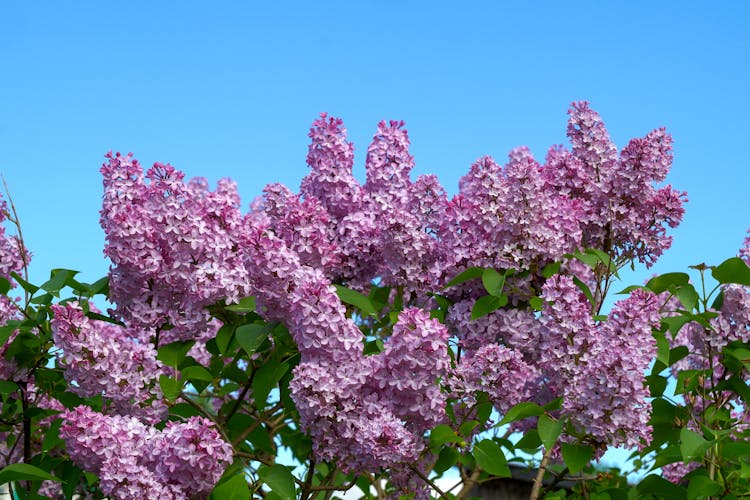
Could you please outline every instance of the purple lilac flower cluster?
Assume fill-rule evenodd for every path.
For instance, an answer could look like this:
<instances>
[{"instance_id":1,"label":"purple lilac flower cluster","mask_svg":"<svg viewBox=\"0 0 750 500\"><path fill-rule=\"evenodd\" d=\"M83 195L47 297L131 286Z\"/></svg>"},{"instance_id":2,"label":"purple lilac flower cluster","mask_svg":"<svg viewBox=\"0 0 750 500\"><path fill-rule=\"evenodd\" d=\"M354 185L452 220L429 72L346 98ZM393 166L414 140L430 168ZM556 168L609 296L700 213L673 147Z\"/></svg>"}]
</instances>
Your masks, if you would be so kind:
<instances>
[{"instance_id":1,"label":"purple lilac flower cluster","mask_svg":"<svg viewBox=\"0 0 750 500\"><path fill-rule=\"evenodd\" d=\"M591 321L591 307L568 277L553 278L542 289L541 268L589 245L606 251L619 263L635 258L649 265L671 244L665 228L680 223L684 194L667 187L657 188L671 164L671 139L661 128L630 143L618 154L599 116L581 101L571 106L568 133L573 148L553 147L540 165L524 147L513 151L503 167L487 156L476 162L461 181L459 193L450 199L433 175L409 179L414 163L403 122L381 122L367 151L365 184L360 185L352 175L353 152L341 120L323 115L312 124L308 163L311 168L297 195L281 185L271 185L250 213L242 216L234 184L223 180L213 193L202 179L184 182L182 173L159 163L145 173L131 156L111 155L103 168L105 196L101 219L107 238L106 254L111 258L111 295L118 315L127 325L173 340L210 337L213 327L204 307L222 299L230 303L253 293L264 317L286 323L303 356L290 387L304 427L312 436L318 458L343 462L350 470L374 470L415 461L423 448L423 432L444 419L445 394L438 383L456 377L464 381L466 391L488 391L501 411L520 398L542 399L564 395L567 412L584 428L593 428L596 443L631 444L644 435L648 407L639 378L654 348L649 329L654 325L653 298L641 292L614 307L612 324ZM364 356L362 333L337 296L333 282L366 291L372 282L402 290L407 306L422 305L460 271L472 266L535 270L532 274L507 279L511 307L471 322L471 307L482 289L469 283L448 291L453 302L446 326L411 306L402 311L380 354ZM464 353L452 367L446 340L455 335ZM541 313L534 313L527 301L541 292L547 303ZM523 383L515 370L534 376L533 384ZM615 389L623 396L590 401ZM614 431L625 426L632 437L623 438ZM580 271L580 266L567 264L567 272Z\"/></svg>"},{"instance_id":2,"label":"purple lilac flower cluster","mask_svg":"<svg viewBox=\"0 0 750 500\"><path fill-rule=\"evenodd\" d=\"M23 274L24 265L28 265L31 256L26 250L17 236L7 234L4 224L8 219L9 215L7 203L0 194L0 276L9 282L11 289L16 286L11 276L12 272ZM4 325L9 321L20 317L17 303L18 299L12 298L6 294L0 294L0 325ZM15 339L17 332L13 332L4 343L0 345L0 378L11 380L17 368L16 363L5 358L6 351L11 342Z\"/></svg>"},{"instance_id":3,"label":"purple lilac flower cluster","mask_svg":"<svg viewBox=\"0 0 750 500\"><path fill-rule=\"evenodd\" d=\"M156 360L156 351L153 345L142 340L144 336L141 332L102 321L93 321L86 317L83 311L77 304L69 303L63 305L52 305L54 316L51 323L55 345L61 349L60 359L72 391L84 397L95 396L101 394L108 403L108 410L117 414L135 416L148 423L157 423L166 417L167 411L158 382L158 377L165 372L162 363Z\"/></svg>"},{"instance_id":4,"label":"purple lilac flower cluster","mask_svg":"<svg viewBox=\"0 0 750 500\"><path fill-rule=\"evenodd\" d=\"M232 450L207 419L193 417L184 422L169 422L161 432L133 417L103 415L84 406L80 406L63 414L64 422L60 429L60 437L66 441L66 446L72 460L85 470L97 473L100 478L100 487L103 493L115 499L158 498L175 500L207 495L232 460Z\"/></svg>"},{"instance_id":5,"label":"purple lilac flower cluster","mask_svg":"<svg viewBox=\"0 0 750 500\"><path fill-rule=\"evenodd\" d=\"M100 169L104 179L104 194L101 223L107 238L105 254L111 260L110 283L110 298L116 305L115 314L130 326L159 331L161 344L200 337L200 332L216 330L205 307L220 300L236 301L247 295L247 276L238 249L237 232L242 222L236 184L223 178L214 192L209 191L205 179L198 178L183 183L184 174L167 165L157 163L144 174L138 160L118 154L107 154L108 160Z\"/></svg>"}]
</instances>

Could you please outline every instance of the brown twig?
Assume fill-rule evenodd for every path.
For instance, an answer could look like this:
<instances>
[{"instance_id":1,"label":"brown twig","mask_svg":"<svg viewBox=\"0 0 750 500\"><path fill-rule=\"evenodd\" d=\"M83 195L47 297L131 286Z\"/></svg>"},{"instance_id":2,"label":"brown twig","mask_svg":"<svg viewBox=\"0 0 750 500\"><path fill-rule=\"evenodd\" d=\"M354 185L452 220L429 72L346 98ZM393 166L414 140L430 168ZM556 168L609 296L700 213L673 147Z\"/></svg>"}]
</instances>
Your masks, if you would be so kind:
<instances>
[{"instance_id":1,"label":"brown twig","mask_svg":"<svg viewBox=\"0 0 750 500\"><path fill-rule=\"evenodd\" d=\"M434 490L439 494L441 498L448 500L449 498L444 492L417 467L412 465L410 469L414 472L426 483Z\"/></svg>"},{"instance_id":2,"label":"brown twig","mask_svg":"<svg viewBox=\"0 0 750 500\"><path fill-rule=\"evenodd\" d=\"M546 470L547 465L551 456L552 451L553 447L549 447L544 454L541 462L536 476L534 482L530 497L530 500L537 500L539 497L541 491L543 480Z\"/></svg>"}]
</instances>

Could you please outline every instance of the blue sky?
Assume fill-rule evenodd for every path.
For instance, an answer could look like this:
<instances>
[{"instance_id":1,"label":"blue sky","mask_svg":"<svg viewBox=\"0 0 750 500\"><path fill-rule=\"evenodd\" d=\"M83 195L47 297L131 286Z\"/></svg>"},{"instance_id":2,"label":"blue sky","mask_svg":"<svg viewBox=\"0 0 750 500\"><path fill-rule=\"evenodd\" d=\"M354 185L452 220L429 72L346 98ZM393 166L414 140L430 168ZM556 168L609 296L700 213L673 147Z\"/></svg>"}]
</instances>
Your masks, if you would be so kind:
<instances>
[{"instance_id":1,"label":"blue sky","mask_svg":"<svg viewBox=\"0 0 750 500\"><path fill-rule=\"evenodd\" d=\"M565 142L566 111L571 100L587 99L602 114L618 146L663 124L675 137L675 162L668 182L689 193L688 211L671 250L653 270L666 273L703 260L716 263L736 252L750 223L745 213L750 181L744 149L750 135L749 74L750 10L745 2L513 2L473 2L459 7L457 2L378 1L342 2L29 2L6 0L0 3L0 165L19 210L28 246L34 251L32 278L42 282L52 266L79 269L90 282L105 274L108 266L102 255L103 235L97 223L102 189L98 169L107 150L132 151L143 163L170 162L191 176L235 178L246 207L267 183L281 181L296 190L305 171L308 125L322 110L343 118L355 144L357 176L363 180L364 153L379 119L404 119L408 126L419 173L437 173L450 192L455 192L458 180L478 156L490 154L503 162L510 148L527 144L541 160L549 145Z\"/></svg>"}]
</instances>

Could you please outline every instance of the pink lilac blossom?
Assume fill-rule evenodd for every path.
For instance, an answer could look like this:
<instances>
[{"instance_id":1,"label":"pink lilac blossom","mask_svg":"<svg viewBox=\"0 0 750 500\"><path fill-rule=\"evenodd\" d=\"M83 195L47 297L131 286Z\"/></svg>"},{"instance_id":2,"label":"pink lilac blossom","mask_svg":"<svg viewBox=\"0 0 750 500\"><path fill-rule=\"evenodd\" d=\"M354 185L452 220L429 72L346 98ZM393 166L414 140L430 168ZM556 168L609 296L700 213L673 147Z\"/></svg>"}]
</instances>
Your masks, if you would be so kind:
<instances>
[{"instance_id":1,"label":"pink lilac blossom","mask_svg":"<svg viewBox=\"0 0 750 500\"><path fill-rule=\"evenodd\" d=\"M452 388L458 397L467 394L472 395L482 391L487 393L495 408L502 414L518 403L529 400L535 387L535 382L539 376L539 370L525 362L520 352L497 344L486 344L471 355L462 358L451 381Z\"/></svg>"},{"instance_id":2,"label":"pink lilac blossom","mask_svg":"<svg viewBox=\"0 0 750 500\"><path fill-rule=\"evenodd\" d=\"M242 223L235 183L226 179L220 180L215 191L209 191L205 180L198 178L185 183L183 174L169 165L157 163L144 174L140 164L129 155L110 154L101 169L104 179L104 198L100 221L106 236L105 254L112 262L110 273L110 298L116 305L115 314L129 325L160 332L159 343L165 343L193 338L199 331L216 330L205 307L221 300L235 302L249 294L246 286L247 278L236 233Z\"/></svg>"},{"instance_id":3,"label":"pink lilac blossom","mask_svg":"<svg viewBox=\"0 0 750 500\"><path fill-rule=\"evenodd\" d=\"M303 179L300 190L301 195L318 199L334 220L340 220L358 209L361 202L361 187L352 174L352 169L354 160L352 144L346 141L346 131L340 118L328 117L325 112L312 125L309 136L312 140L308 150L307 162L311 169L310 173Z\"/></svg>"},{"instance_id":4,"label":"pink lilac blossom","mask_svg":"<svg viewBox=\"0 0 750 500\"><path fill-rule=\"evenodd\" d=\"M564 176L550 177L558 189L568 192L581 199L586 212L583 245L610 251L617 260L637 259L649 266L671 245L671 237L666 235L666 226L676 228L684 214L683 204L687 195L668 186L657 189L653 184L663 181L672 162L672 138L663 128L652 131L643 138L632 139L618 155L601 118L586 102L574 102L569 112L568 136L572 145L572 158L558 147L548 155L552 165L564 165L568 173ZM581 181L589 181L586 188Z\"/></svg>"},{"instance_id":5,"label":"pink lilac blossom","mask_svg":"<svg viewBox=\"0 0 750 500\"><path fill-rule=\"evenodd\" d=\"M108 403L108 410L118 414L135 416L151 423L155 423L165 418L167 411L158 381L159 375L165 373L162 363L156 360L156 351L153 344L136 340L146 336L137 331L101 321L93 321L86 317L82 309L75 303L51 306L54 316L51 323L55 345L61 349L60 361L72 391L82 396L89 397L101 394Z\"/></svg>"},{"instance_id":6,"label":"pink lilac blossom","mask_svg":"<svg viewBox=\"0 0 750 500\"><path fill-rule=\"evenodd\" d=\"M649 394L643 383L643 374L655 354L655 342L651 334L652 328L659 326L659 304L655 296L642 290L635 290L629 298L616 303L607 322L596 324L591 320L591 306L569 276L558 276L551 277L544 287L545 310L541 320L546 330L540 348L542 353L540 366L545 370L556 393L563 396L563 411L577 427L597 443L633 447L648 439L650 428L648 424L650 404L647 400Z\"/></svg>"},{"instance_id":7,"label":"pink lilac blossom","mask_svg":"<svg viewBox=\"0 0 750 500\"><path fill-rule=\"evenodd\" d=\"M97 473L100 477L100 487L103 493L115 499L127 500L145 498L181 499L207 495L232 460L232 449L206 419L193 417L184 422L168 422L164 430L160 431L132 417L102 415L83 405L63 413L63 424L60 429L60 437L66 441L66 446L72 460L86 470Z\"/></svg>"},{"instance_id":8,"label":"pink lilac blossom","mask_svg":"<svg viewBox=\"0 0 750 500\"><path fill-rule=\"evenodd\" d=\"M23 246L17 236L7 234L4 224L8 218L8 209L6 201L0 196L0 276L9 282L11 289L16 286L11 276L12 272L23 274L23 270L30 260L30 254ZM17 376L17 364L12 360L6 359L6 351L18 334L15 330L0 347L0 378L9 380ZM22 318L18 309L20 298L14 298L2 293L0 297L0 326L6 325L8 321Z\"/></svg>"}]
</instances>

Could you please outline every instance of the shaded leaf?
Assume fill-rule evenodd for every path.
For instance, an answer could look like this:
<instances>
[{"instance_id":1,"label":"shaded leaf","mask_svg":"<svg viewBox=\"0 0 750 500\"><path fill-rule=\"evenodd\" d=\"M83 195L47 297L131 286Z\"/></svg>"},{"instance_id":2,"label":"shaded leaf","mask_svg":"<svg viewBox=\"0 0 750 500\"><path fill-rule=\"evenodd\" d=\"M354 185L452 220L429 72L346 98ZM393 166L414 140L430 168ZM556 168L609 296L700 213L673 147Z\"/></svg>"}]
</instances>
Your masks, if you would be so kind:
<instances>
[{"instance_id":1,"label":"shaded leaf","mask_svg":"<svg viewBox=\"0 0 750 500\"><path fill-rule=\"evenodd\" d=\"M0 471L0 484L8 483L12 481L37 480L47 480L51 481L62 482L62 480L39 468L29 464L21 463L17 463L15 464L11 464L1 470Z\"/></svg>"},{"instance_id":2,"label":"shaded leaf","mask_svg":"<svg viewBox=\"0 0 750 500\"><path fill-rule=\"evenodd\" d=\"M475 459L480 468L493 475L501 477L510 477L511 473L504 455L501 448L496 443L489 439L485 439L474 445L473 454Z\"/></svg>"},{"instance_id":3,"label":"shaded leaf","mask_svg":"<svg viewBox=\"0 0 750 500\"><path fill-rule=\"evenodd\" d=\"M275 464L269 467L264 465L258 469L258 474L264 483L268 485L272 492L276 493L281 498L285 500L294 500L296 495L296 491L294 479L288 467L279 464Z\"/></svg>"},{"instance_id":4,"label":"shaded leaf","mask_svg":"<svg viewBox=\"0 0 750 500\"><path fill-rule=\"evenodd\" d=\"M211 494L211 499L216 500L249 500L250 496L248 485L241 472L234 475L226 481L222 482L215 487Z\"/></svg>"},{"instance_id":5,"label":"shaded leaf","mask_svg":"<svg viewBox=\"0 0 750 500\"><path fill-rule=\"evenodd\" d=\"M252 356L261 345L268 337L272 329L272 325L268 324L246 324L238 327L235 332L235 337L240 346L244 349L248 356Z\"/></svg>"},{"instance_id":6,"label":"shaded leaf","mask_svg":"<svg viewBox=\"0 0 750 500\"><path fill-rule=\"evenodd\" d=\"M355 306L362 312L368 315L377 315L377 311L369 297L366 296L356 291L340 285L334 285L336 289L337 294L342 302Z\"/></svg>"},{"instance_id":7,"label":"shaded leaf","mask_svg":"<svg viewBox=\"0 0 750 500\"><path fill-rule=\"evenodd\" d=\"M562 454L566 465L569 469L571 473L575 474L581 470L589 463L593 456L593 446L566 443L562 443Z\"/></svg>"},{"instance_id":8,"label":"shaded leaf","mask_svg":"<svg viewBox=\"0 0 750 500\"><path fill-rule=\"evenodd\" d=\"M750 269L740 257L733 257L728 259L718 266L712 269L712 275L718 282L723 284L732 283L750 286Z\"/></svg>"},{"instance_id":9,"label":"shaded leaf","mask_svg":"<svg viewBox=\"0 0 750 500\"><path fill-rule=\"evenodd\" d=\"M465 282L470 280L482 277L485 268L477 267L471 267L464 271L459 274L450 281L448 283L444 288L449 288Z\"/></svg>"},{"instance_id":10,"label":"shaded leaf","mask_svg":"<svg viewBox=\"0 0 750 500\"><path fill-rule=\"evenodd\" d=\"M530 402L523 402L518 404L517 404L508 410L502 419L498 424L498 426L524 419L528 417L541 415L544 413L544 409L536 403Z\"/></svg>"}]
</instances>

